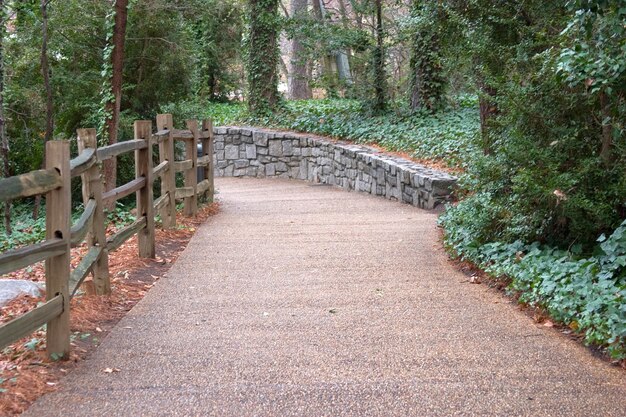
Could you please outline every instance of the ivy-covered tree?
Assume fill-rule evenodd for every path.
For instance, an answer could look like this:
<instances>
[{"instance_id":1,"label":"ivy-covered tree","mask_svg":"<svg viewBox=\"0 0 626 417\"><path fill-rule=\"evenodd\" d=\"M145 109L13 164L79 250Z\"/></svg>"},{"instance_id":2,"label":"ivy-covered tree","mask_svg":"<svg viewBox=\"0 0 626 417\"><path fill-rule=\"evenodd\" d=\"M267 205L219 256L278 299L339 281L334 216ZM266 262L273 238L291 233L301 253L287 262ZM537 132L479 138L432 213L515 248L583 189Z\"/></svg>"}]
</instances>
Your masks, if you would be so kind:
<instances>
[{"instance_id":1,"label":"ivy-covered tree","mask_svg":"<svg viewBox=\"0 0 626 417\"><path fill-rule=\"evenodd\" d=\"M5 80L5 72L4 68L5 62L5 54L4 50L5 42L6 12L4 0L0 0L0 157L2 160L2 168L1 166L2 177L7 178L11 175L9 156L9 142L7 134L5 112L4 108ZM4 208L3 222L5 231L9 236L12 232L11 221L11 201L5 201Z\"/></svg>"},{"instance_id":2,"label":"ivy-covered tree","mask_svg":"<svg viewBox=\"0 0 626 417\"><path fill-rule=\"evenodd\" d=\"M278 0L248 0L247 16L249 27L249 32L247 42L248 105L250 112L256 115L267 114L277 108L279 103L278 82L278 63L279 59L278 44L278 29L280 25L278 11Z\"/></svg>"},{"instance_id":3,"label":"ivy-covered tree","mask_svg":"<svg viewBox=\"0 0 626 417\"><path fill-rule=\"evenodd\" d=\"M411 33L410 86L409 104L412 110L421 109L434 110L442 104L445 88L445 81L443 71L441 44L446 27L446 11L441 3L419 0L413 0L411 14Z\"/></svg>"},{"instance_id":4,"label":"ivy-covered tree","mask_svg":"<svg viewBox=\"0 0 626 417\"><path fill-rule=\"evenodd\" d=\"M115 0L113 7L113 22L112 33L107 34L111 42L105 47L105 67L111 71L105 71L106 76L111 78L105 81L110 83L106 97L110 99L105 104L105 119L106 131L108 144L114 144L118 142L118 136L120 117L122 94L122 87L124 63L124 49L126 37L126 31L129 1L127 0ZM116 187L117 169L117 159L114 157L104 162L105 191L110 191Z\"/></svg>"},{"instance_id":5,"label":"ivy-covered tree","mask_svg":"<svg viewBox=\"0 0 626 417\"><path fill-rule=\"evenodd\" d=\"M375 113L381 113L385 111L387 106L387 77L385 69L385 55L384 42L385 34L383 24L383 15L382 0L375 0L374 4L375 8L375 22L376 44L372 52L371 73L371 81L373 85L372 111Z\"/></svg>"}]
</instances>

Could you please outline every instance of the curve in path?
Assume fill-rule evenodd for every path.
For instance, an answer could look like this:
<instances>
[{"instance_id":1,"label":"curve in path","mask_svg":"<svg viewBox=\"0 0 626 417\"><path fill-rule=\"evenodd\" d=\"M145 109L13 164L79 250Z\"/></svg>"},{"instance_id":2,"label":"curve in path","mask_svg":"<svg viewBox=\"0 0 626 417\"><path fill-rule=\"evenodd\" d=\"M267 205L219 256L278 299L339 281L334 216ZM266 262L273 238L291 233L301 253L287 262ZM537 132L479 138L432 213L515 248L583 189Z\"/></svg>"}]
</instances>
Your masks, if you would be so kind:
<instances>
[{"instance_id":1,"label":"curve in path","mask_svg":"<svg viewBox=\"0 0 626 417\"><path fill-rule=\"evenodd\" d=\"M435 214L370 196L295 181L232 179L218 180L222 212L202 226L172 269L109 335L95 354L64 380L60 390L41 399L25 415L30 416L418 416L480 415L623 416L626 409L626 374L593 357L588 350L549 329L537 325L502 296L484 286L467 284L467 278L451 267L439 246ZM120 368L120 372L105 374L103 368Z\"/></svg>"}]
</instances>

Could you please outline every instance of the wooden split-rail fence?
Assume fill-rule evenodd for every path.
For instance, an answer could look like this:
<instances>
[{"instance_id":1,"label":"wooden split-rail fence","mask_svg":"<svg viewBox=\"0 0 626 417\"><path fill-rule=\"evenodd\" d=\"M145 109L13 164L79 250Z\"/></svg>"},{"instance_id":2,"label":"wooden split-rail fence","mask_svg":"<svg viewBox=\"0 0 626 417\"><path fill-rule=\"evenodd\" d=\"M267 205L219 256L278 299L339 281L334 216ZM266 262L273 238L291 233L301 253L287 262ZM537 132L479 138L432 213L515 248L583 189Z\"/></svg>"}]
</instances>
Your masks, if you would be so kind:
<instances>
[{"instance_id":1,"label":"wooden split-rail fence","mask_svg":"<svg viewBox=\"0 0 626 417\"><path fill-rule=\"evenodd\" d=\"M108 262L109 254L137 233L139 257L155 258L155 214L160 214L164 229L176 226L176 200L184 200L184 216L196 215L199 197L211 203L214 195L213 134L211 120L205 120L200 124L194 120L187 121L187 130L174 129L172 114L157 115L155 134L152 121L136 121L134 125L134 139L98 148L95 129L79 129L77 133L79 155L71 160L69 141L53 141L46 143L45 169L34 171L0 180L0 202L46 194L46 241L0 254L0 276L45 260L46 302L0 327L0 349L31 333L46 323L47 354L53 359L68 358L70 347L70 300L88 276L92 274L93 292L99 295L109 294L111 290ZM135 180L104 193L102 167L101 162L129 152L135 153ZM107 238L104 207L132 193L136 194L136 220ZM81 176L84 209L79 219L72 225L71 179ZM70 249L86 241L88 250L73 271L70 264ZM175 140L184 142L184 160L175 160ZM156 178L161 178L161 191L159 198L153 199L153 186ZM180 171L184 176L184 186L176 188L176 175ZM203 181L198 181L199 169L203 171ZM158 164L154 165L153 160L158 152Z\"/></svg>"}]
</instances>

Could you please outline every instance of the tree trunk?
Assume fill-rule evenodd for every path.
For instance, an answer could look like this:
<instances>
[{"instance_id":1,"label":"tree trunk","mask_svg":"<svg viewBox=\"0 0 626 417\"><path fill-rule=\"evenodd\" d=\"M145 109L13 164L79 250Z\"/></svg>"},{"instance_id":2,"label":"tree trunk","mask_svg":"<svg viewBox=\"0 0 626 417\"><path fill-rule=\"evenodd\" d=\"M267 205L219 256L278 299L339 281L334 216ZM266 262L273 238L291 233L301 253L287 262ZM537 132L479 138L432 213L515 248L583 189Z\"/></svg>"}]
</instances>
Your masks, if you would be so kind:
<instances>
[{"instance_id":1,"label":"tree trunk","mask_svg":"<svg viewBox=\"0 0 626 417\"><path fill-rule=\"evenodd\" d=\"M345 86L350 86L353 84L353 80L351 72L349 56L349 50L342 50L336 54L336 60L339 79L344 82ZM344 0L339 0L339 9L341 17L342 26L347 30L349 30L349 21Z\"/></svg>"},{"instance_id":2,"label":"tree trunk","mask_svg":"<svg viewBox=\"0 0 626 417\"><path fill-rule=\"evenodd\" d=\"M383 112L386 108L386 80L385 71L384 40L384 35L382 17L382 0L376 0L375 4L376 8L376 39L377 43L374 52L373 62L374 80L374 93L375 93L373 110L377 113Z\"/></svg>"},{"instance_id":3,"label":"tree trunk","mask_svg":"<svg viewBox=\"0 0 626 417\"><path fill-rule=\"evenodd\" d=\"M354 83L352 78L349 60L347 52L342 50L336 54L336 62L339 80L343 82L345 85L350 86Z\"/></svg>"},{"instance_id":4,"label":"tree trunk","mask_svg":"<svg viewBox=\"0 0 626 417\"><path fill-rule=\"evenodd\" d=\"M2 176L5 178L11 177L9 159L9 143L6 128L6 122L4 110L4 44L5 34L6 16L4 8L5 7L4 0L0 0L0 147L2 162ZM12 235L11 220L11 201L5 201L4 206L4 227L7 235Z\"/></svg>"},{"instance_id":5,"label":"tree trunk","mask_svg":"<svg viewBox=\"0 0 626 417\"><path fill-rule=\"evenodd\" d=\"M481 92L479 102L480 123L482 140L483 153L487 155L491 153L491 145L488 132L489 124L490 120L494 118L498 113L498 109L494 100L497 94L496 89L487 85L481 81L479 81L478 85Z\"/></svg>"},{"instance_id":6,"label":"tree trunk","mask_svg":"<svg viewBox=\"0 0 626 417\"><path fill-rule=\"evenodd\" d=\"M433 110L441 103L443 98L445 81L442 75L442 69L439 62L440 50L440 43L437 34L437 29L446 23L441 21L445 17L429 14L433 20L429 25L419 28L412 41L410 63L410 67L412 72L411 83L411 93L409 99L409 103L412 110L423 109ZM421 1L414 1L413 7L413 11L416 17L423 17L421 8L423 4ZM435 13L441 13L440 10Z\"/></svg>"},{"instance_id":7,"label":"tree trunk","mask_svg":"<svg viewBox=\"0 0 626 417\"><path fill-rule=\"evenodd\" d=\"M45 160L45 156L46 143L52 139L54 129L53 108L53 96L50 78L50 71L48 57L48 5L50 0L41 0L42 26L42 41L40 61L41 65L41 69L46 95L46 125L44 137L44 162ZM37 219L39 215L39 210L41 203L41 195L38 195L35 199L35 203L33 213L33 220Z\"/></svg>"},{"instance_id":8,"label":"tree trunk","mask_svg":"<svg viewBox=\"0 0 626 417\"><path fill-rule=\"evenodd\" d=\"M602 91L599 96L602 119L602 128L600 157L606 167L610 167L613 159L612 153L613 141L613 126L611 122L610 102L606 93Z\"/></svg>"},{"instance_id":9,"label":"tree trunk","mask_svg":"<svg viewBox=\"0 0 626 417\"><path fill-rule=\"evenodd\" d=\"M248 50L248 71L249 93L248 106L251 113L259 115L268 113L275 109L279 101L278 84L278 76L277 72L279 59L278 46L278 0L248 0L249 10L250 32Z\"/></svg>"},{"instance_id":10,"label":"tree trunk","mask_svg":"<svg viewBox=\"0 0 626 417\"><path fill-rule=\"evenodd\" d=\"M322 58L322 68L321 73L322 79L326 88L328 97L333 97L337 95L337 81L336 76L333 70L332 62L334 57L326 52ZM315 17L324 25L326 21L326 9L323 0L312 0Z\"/></svg>"},{"instance_id":11,"label":"tree trunk","mask_svg":"<svg viewBox=\"0 0 626 417\"><path fill-rule=\"evenodd\" d=\"M106 127L108 138L108 144L114 144L118 142L119 123L120 115L123 78L124 52L128 10L128 0L116 0L114 5L115 9L115 20L112 40L113 46L111 61L112 67L111 88L111 92L113 96L113 101L109 101L106 106L108 116L106 122ZM117 162L116 158L112 158L104 162L104 167L105 190L110 191L116 187L117 173ZM106 207L111 210L113 205Z\"/></svg>"},{"instance_id":12,"label":"tree trunk","mask_svg":"<svg viewBox=\"0 0 626 417\"><path fill-rule=\"evenodd\" d=\"M291 54L289 62L288 91L288 98L293 99L309 99L313 96L309 85L308 74L308 63L304 47L296 35L291 41ZM306 16L308 0L291 0L291 17L297 19Z\"/></svg>"}]
</instances>

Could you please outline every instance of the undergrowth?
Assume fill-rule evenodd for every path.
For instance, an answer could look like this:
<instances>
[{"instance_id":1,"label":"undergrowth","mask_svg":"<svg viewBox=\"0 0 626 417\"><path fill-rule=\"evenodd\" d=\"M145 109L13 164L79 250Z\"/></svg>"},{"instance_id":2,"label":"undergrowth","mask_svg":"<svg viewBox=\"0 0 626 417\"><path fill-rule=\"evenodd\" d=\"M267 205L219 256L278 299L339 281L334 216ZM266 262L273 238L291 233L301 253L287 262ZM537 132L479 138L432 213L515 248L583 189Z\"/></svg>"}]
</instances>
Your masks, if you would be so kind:
<instances>
[{"instance_id":1,"label":"undergrowth","mask_svg":"<svg viewBox=\"0 0 626 417\"><path fill-rule=\"evenodd\" d=\"M13 207L11 224L12 228L12 234L7 234L3 224L0 225L0 253L23 246L28 245L35 244L44 240L46 236L46 223L45 204L42 204L38 218L34 221L32 217L33 207L31 204L26 203L24 204L17 204ZM135 217L131 212L132 207L119 204L115 210L110 212L106 212L108 223L120 227L128 225L135 221ZM78 220L83 210L83 206L81 204L73 210L71 219L72 224Z\"/></svg>"},{"instance_id":2,"label":"undergrowth","mask_svg":"<svg viewBox=\"0 0 626 417\"><path fill-rule=\"evenodd\" d=\"M196 117L213 119L215 126L239 124L278 128L318 134L365 144L375 144L391 151L404 152L418 159L429 159L442 161L450 167L461 167L477 149L473 138L479 131L479 121L474 99L463 97L455 105L435 114L424 112L411 112L401 107L383 115L373 116L368 114L359 101L346 99L302 100L285 102L282 109L265 118L253 118L249 116L243 103L206 103L188 102L164 106L162 110L173 113L176 120L183 120Z\"/></svg>"},{"instance_id":3,"label":"undergrowth","mask_svg":"<svg viewBox=\"0 0 626 417\"><path fill-rule=\"evenodd\" d=\"M498 242L480 243L477 238L480 234L480 230L473 230L471 225L480 223L480 218L489 218L489 206L480 204L481 196L474 196L450 208L439 219L445 230L445 243L450 251L464 260L470 261L495 277L505 277L509 282L509 291L520 294L520 302L545 309L552 318L584 336L585 343L606 348L611 357L619 360L626 358L626 221L609 236L599 236L594 252L584 256L579 245L563 250L537 243L526 244L520 241L509 243ZM469 217L473 217L477 222L464 222Z\"/></svg>"}]
</instances>

